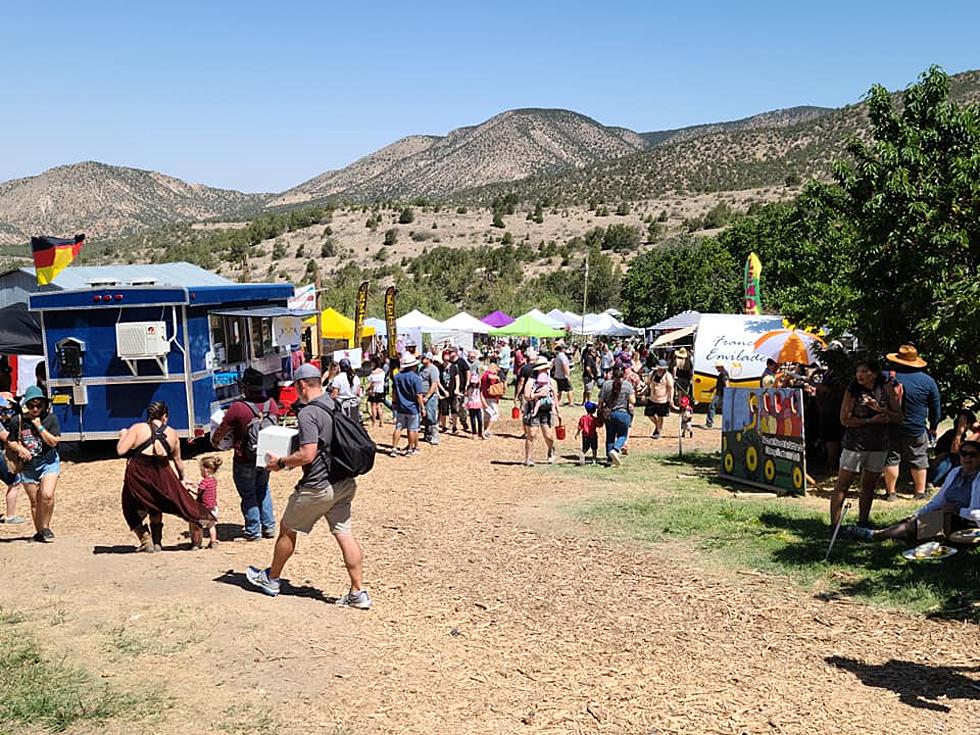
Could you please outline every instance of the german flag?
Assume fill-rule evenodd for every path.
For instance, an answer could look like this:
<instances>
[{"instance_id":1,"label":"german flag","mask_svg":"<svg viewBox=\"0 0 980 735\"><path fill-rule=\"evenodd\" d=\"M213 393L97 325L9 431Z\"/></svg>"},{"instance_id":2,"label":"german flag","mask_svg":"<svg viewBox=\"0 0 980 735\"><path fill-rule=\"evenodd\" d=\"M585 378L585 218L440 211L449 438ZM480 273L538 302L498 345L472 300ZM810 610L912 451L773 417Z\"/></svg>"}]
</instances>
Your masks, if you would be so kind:
<instances>
[{"instance_id":1,"label":"german flag","mask_svg":"<svg viewBox=\"0 0 980 735\"><path fill-rule=\"evenodd\" d=\"M73 261L80 251L85 239L85 234L80 234L71 239L67 239L44 236L31 238L32 253L38 285L49 285L59 273Z\"/></svg>"}]
</instances>

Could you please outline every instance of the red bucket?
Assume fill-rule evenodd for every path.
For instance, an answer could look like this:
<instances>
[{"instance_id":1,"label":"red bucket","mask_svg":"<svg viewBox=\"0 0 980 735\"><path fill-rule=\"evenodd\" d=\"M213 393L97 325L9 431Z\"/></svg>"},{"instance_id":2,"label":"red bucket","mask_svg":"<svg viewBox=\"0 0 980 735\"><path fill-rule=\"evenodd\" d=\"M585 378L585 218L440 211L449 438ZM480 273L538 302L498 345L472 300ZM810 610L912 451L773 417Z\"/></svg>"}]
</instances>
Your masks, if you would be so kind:
<instances>
[{"instance_id":1,"label":"red bucket","mask_svg":"<svg viewBox=\"0 0 980 735\"><path fill-rule=\"evenodd\" d=\"M518 420L521 416L521 412L519 407L515 405L512 409L511 415L513 420Z\"/></svg>"},{"instance_id":2,"label":"red bucket","mask_svg":"<svg viewBox=\"0 0 980 735\"><path fill-rule=\"evenodd\" d=\"M555 429L555 435L558 440L565 440L566 436L566 429L564 425L558 425Z\"/></svg>"}]
</instances>

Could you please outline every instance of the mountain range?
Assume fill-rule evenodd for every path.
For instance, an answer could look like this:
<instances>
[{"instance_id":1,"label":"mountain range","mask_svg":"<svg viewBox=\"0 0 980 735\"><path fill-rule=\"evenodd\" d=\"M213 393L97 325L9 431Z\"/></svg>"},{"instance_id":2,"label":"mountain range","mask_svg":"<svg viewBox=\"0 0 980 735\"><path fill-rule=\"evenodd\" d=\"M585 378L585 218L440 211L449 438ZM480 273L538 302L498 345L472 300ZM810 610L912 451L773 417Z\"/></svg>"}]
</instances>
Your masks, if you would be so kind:
<instances>
[{"instance_id":1,"label":"mountain range","mask_svg":"<svg viewBox=\"0 0 980 735\"><path fill-rule=\"evenodd\" d=\"M507 192L529 201L542 200L567 203L635 201L670 192L689 193L785 185L788 181L828 174L832 160L842 152L846 140L866 129L865 105L859 103L838 109L804 106L766 112L739 120L644 133L604 125L572 110L526 108L507 111L477 125L459 128L443 136L417 135L405 137L338 170L328 171L278 194L251 194L188 183L161 173L89 161L50 169L39 175L0 183L0 244L20 243L37 234L68 235L83 231L94 237L114 236L174 223L214 219L243 220L263 210L313 203L424 199L470 201L483 204ZM959 101L980 100L980 71L969 71L951 77L952 96Z\"/></svg>"}]
</instances>

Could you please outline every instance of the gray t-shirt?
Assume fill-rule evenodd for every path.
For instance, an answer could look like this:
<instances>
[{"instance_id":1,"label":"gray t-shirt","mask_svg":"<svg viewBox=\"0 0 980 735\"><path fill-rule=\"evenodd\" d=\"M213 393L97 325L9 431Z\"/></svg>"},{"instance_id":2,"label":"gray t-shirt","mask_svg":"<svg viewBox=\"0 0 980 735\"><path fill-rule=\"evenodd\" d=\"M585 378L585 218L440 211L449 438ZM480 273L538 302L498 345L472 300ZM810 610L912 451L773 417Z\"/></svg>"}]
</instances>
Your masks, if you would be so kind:
<instances>
[{"instance_id":1,"label":"gray t-shirt","mask_svg":"<svg viewBox=\"0 0 980 735\"><path fill-rule=\"evenodd\" d=\"M553 371L553 377L557 379L568 379L570 375L570 361L567 355L563 351L557 353L554 360Z\"/></svg>"},{"instance_id":2,"label":"gray t-shirt","mask_svg":"<svg viewBox=\"0 0 980 735\"><path fill-rule=\"evenodd\" d=\"M419 374L422 382L423 391L426 395L434 384L438 384L440 378L440 374L438 369L433 363L422 369Z\"/></svg>"},{"instance_id":3,"label":"gray t-shirt","mask_svg":"<svg viewBox=\"0 0 980 735\"><path fill-rule=\"evenodd\" d=\"M318 445L318 450L312 462L302 468L303 474L296 487L303 487L315 489L325 489L331 484L328 478L330 467L329 448L332 442L333 424L332 411L336 403L328 396L324 395L302 408L297 415L300 446L314 444ZM312 403L319 403L319 406ZM326 447L326 451L321 450Z\"/></svg>"},{"instance_id":4,"label":"gray t-shirt","mask_svg":"<svg viewBox=\"0 0 980 735\"><path fill-rule=\"evenodd\" d=\"M619 410L629 410L629 397L635 394L634 385L624 378L621 384L621 388L615 402L610 402L610 396L612 395L614 384L614 380L607 380L603 385L600 394L600 399L604 405L612 411Z\"/></svg>"}]
</instances>

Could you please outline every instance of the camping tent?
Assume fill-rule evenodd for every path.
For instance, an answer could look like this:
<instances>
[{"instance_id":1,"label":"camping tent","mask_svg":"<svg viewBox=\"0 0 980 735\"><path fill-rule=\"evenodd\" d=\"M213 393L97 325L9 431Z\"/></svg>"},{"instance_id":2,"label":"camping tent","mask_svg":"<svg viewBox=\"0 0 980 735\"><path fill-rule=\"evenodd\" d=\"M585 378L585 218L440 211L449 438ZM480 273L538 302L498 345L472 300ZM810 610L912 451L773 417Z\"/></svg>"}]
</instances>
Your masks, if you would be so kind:
<instances>
[{"instance_id":1,"label":"camping tent","mask_svg":"<svg viewBox=\"0 0 980 735\"><path fill-rule=\"evenodd\" d=\"M536 319L529 314L525 314L504 327L491 329L489 334L496 336L554 337L560 337L566 335L565 330L555 328L546 323Z\"/></svg>"},{"instance_id":2,"label":"camping tent","mask_svg":"<svg viewBox=\"0 0 980 735\"><path fill-rule=\"evenodd\" d=\"M530 317L535 320L556 329L566 329L565 319L558 320L542 312L536 308L535 308L518 318L518 320L525 316Z\"/></svg>"},{"instance_id":3,"label":"camping tent","mask_svg":"<svg viewBox=\"0 0 980 735\"><path fill-rule=\"evenodd\" d=\"M555 308L548 312L546 316L555 321L560 323L566 327L572 326L565 311Z\"/></svg>"},{"instance_id":4,"label":"camping tent","mask_svg":"<svg viewBox=\"0 0 980 735\"><path fill-rule=\"evenodd\" d=\"M483 317L481 321L482 321L492 327L503 327L515 321L514 318L503 312L504 311L497 310Z\"/></svg>"},{"instance_id":5,"label":"camping tent","mask_svg":"<svg viewBox=\"0 0 980 735\"><path fill-rule=\"evenodd\" d=\"M341 314L335 310L329 307L321 312L321 335L322 339L345 340L353 347L354 321ZM362 337L369 337L375 335L375 329L365 324L362 331ZM316 316L304 320L304 325L315 326L316 322Z\"/></svg>"},{"instance_id":6,"label":"camping tent","mask_svg":"<svg viewBox=\"0 0 980 735\"><path fill-rule=\"evenodd\" d=\"M40 327L34 314L23 308L14 306L0 309L0 354L15 355L43 355L43 347Z\"/></svg>"}]
</instances>

